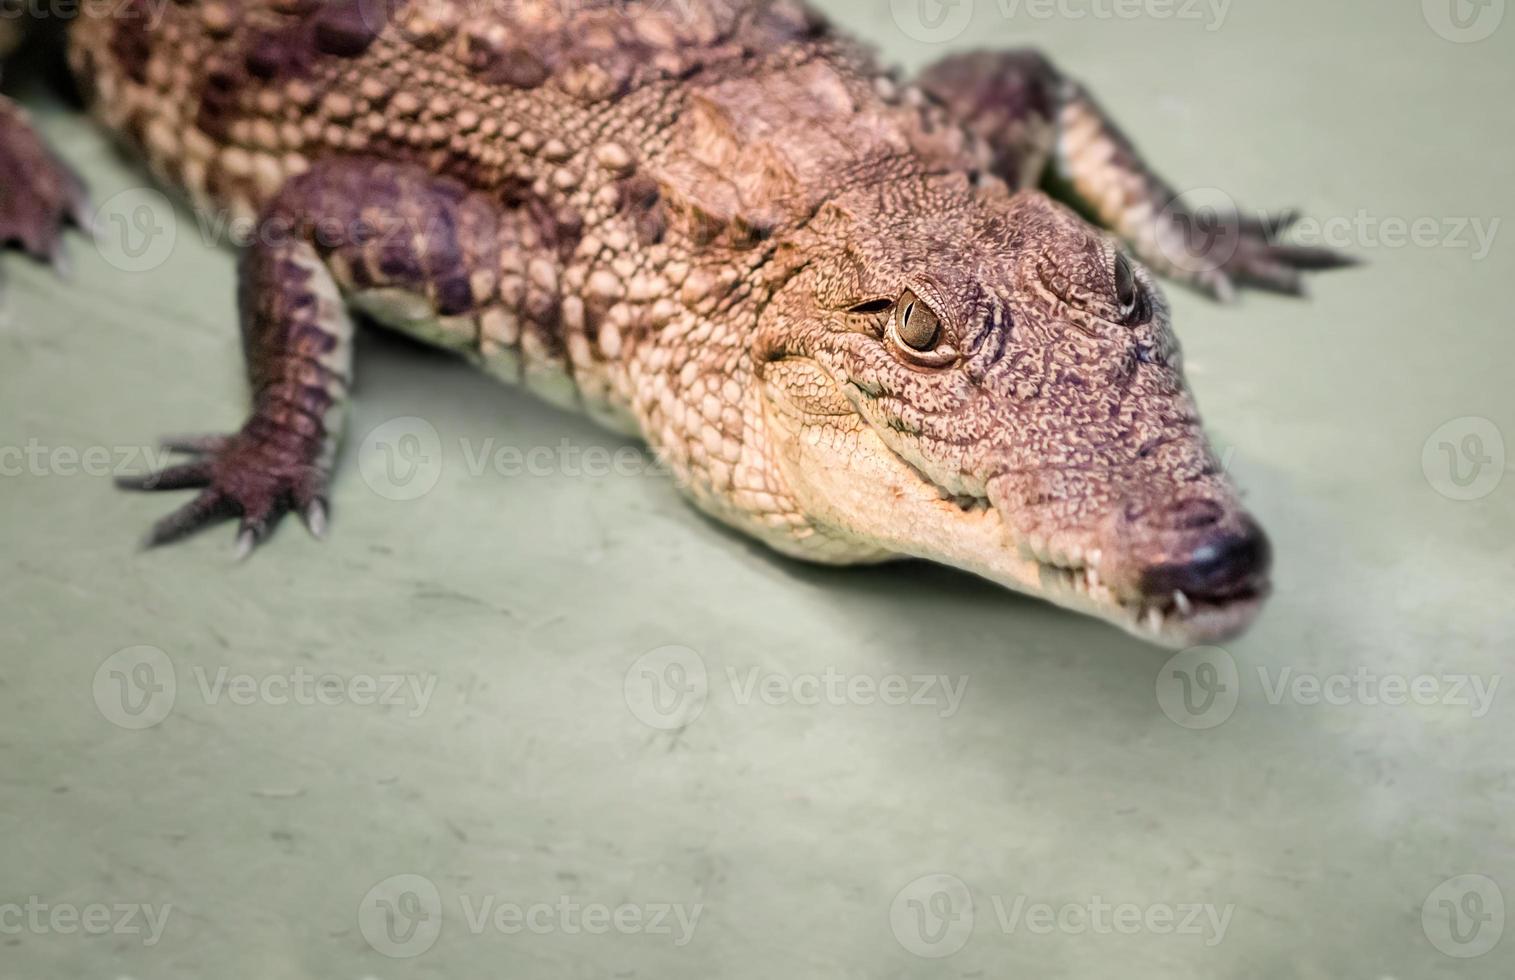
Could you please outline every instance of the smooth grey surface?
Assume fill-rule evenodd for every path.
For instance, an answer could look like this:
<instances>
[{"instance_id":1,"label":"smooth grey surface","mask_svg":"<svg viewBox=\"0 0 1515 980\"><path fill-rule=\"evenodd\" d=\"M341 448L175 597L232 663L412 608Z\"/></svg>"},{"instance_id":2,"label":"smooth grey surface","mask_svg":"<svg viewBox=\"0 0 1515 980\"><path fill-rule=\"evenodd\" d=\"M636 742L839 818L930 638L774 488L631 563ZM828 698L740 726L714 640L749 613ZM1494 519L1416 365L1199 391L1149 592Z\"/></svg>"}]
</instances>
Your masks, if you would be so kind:
<instances>
[{"instance_id":1,"label":"smooth grey surface","mask_svg":"<svg viewBox=\"0 0 1515 980\"><path fill-rule=\"evenodd\" d=\"M1482 41L1459 43L1440 3L979 1L961 32L942 45L911 19L913 3L826 4L836 16L912 68L956 46L1038 44L1086 82L1178 187L1218 187L1249 206L1300 206L1317 219L1343 219L1366 268L1317 280L1309 303L1254 296L1226 309L1170 288L1193 385L1279 555L1277 596L1256 629L1223 652L1170 657L1096 624L938 568L805 569L716 528L655 474L586 478L560 448L624 445L590 425L382 335L360 344L358 384L329 542L288 524L269 547L240 567L230 561L230 529L166 551L133 550L144 527L171 504L116 493L68 452L106 451L113 466L161 433L236 426L244 412L232 259L186 211L147 212L177 240L142 271L123 252L120 225L99 251L74 242L75 276L66 284L13 258L0 318L0 978L1510 978L1515 945L1496 899L1515 902L1515 694L1502 681L1514 637L1515 483L1491 439L1477 449L1488 496L1451 500L1442 444L1490 434L1513 438L1512 229L1497 228L1488 255L1444 241L1462 221L1507 222L1515 209L1509 94L1515 85L1515 15ZM132 217L144 180L81 120L35 89L28 98L109 213ZM271 684L299 673L421 685L395 705L283 703ZM51 909L171 905L161 938L66 931L67 919L18 920L33 897ZM574 933L558 904L701 909L690 940L641 928ZM955 708L936 686L924 704L830 703L828 674L877 685L892 677L947 676L964 698ZM1069 914L1045 933L1000 921L1026 905L1132 904L1144 924L1103 934ZM364 435L438 434L402 501ZM662 724L645 671L678 682L670 664L706 670L706 697L685 699L673 731ZM380 905L410 888L441 933L386 946ZM503 447L550 449L544 475L477 474L469 461ZM1187 712L1176 670L1205 681L1201 660L1236 678L1205 711ZM472 921L487 906L553 906L541 932ZM1381 222L1429 220L1437 242L1393 247ZM1369 703L1397 683L1436 683L1432 704ZM1309 678L1347 677L1343 704L1309 704ZM245 704L214 692L218 670L264 686ZM1164 911L1202 905L1201 932L1171 934ZM1458 705L1457 677L1492 688L1492 703ZM140 731L120 694L168 716ZM822 703L767 703L761 679ZM15 451L37 446L44 463L15 475ZM1444 938L1449 907L1463 916L1461 946Z\"/></svg>"}]
</instances>

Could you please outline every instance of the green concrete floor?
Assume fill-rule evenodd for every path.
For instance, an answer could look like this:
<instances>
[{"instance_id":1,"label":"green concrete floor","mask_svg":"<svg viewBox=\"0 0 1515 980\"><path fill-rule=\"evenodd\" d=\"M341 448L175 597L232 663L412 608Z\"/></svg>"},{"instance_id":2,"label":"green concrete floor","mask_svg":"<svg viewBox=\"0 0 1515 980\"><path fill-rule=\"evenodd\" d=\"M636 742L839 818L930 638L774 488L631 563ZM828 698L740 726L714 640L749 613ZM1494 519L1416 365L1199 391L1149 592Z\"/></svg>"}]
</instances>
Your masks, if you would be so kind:
<instances>
[{"instance_id":1,"label":"green concrete floor","mask_svg":"<svg viewBox=\"0 0 1515 980\"><path fill-rule=\"evenodd\" d=\"M1444 2L978 0L971 22L911 20L914 2L835 3L833 13L911 67L964 43L1041 45L1089 84L1179 187L1218 186L1251 206L1296 205L1339 224L1368 267L1317 281L1313 302L1253 296L1228 309L1170 289L1206 419L1278 546L1278 595L1253 633L1224 650L1170 657L1101 626L936 568L818 571L775 559L699 518L657 474L586 475L558 446L621 448L617 439L399 340L367 336L330 541L318 545L292 525L250 563L233 565L229 528L155 554L133 546L168 500L114 493L107 473L162 432L231 428L244 412L231 253L206 245L192 215L151 203L136 171L56 99L30 92L45 129L130 229L141 215L177 229L145 256L76 241L69 283L9 258L0 345L0 931L0 978L772 978L1510 978L1515 962L1504 906L1515 901L1515 681L1499 685L1515 640L1515 485L1498 439L1515 440L1514 228L1481 250L1472 231L1515 218L1515 146L1507 100L1515 84L1515 16L1457 29ZM518 476L510 448L551 452Z\"/></svg>"}]
</instances>

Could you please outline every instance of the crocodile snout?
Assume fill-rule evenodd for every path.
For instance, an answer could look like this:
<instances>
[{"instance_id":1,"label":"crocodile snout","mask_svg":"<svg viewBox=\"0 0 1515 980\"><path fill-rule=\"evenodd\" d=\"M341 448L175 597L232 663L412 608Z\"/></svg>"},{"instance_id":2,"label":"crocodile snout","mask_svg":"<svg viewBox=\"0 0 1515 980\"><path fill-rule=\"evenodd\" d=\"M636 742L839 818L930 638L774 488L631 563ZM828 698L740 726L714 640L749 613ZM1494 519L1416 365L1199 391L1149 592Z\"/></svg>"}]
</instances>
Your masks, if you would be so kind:
<instances>
[{"instance_id":1,"label":"crocodile snout","mask_svg":"<svg viewBox=\"0 0 1515 980\"><path fill-rule=\"evenodd\" d=\"M1149 597L1165 597L1181 594L1191 601L1222 602L1235 597L1256 595L1266 590L1272 559L1271 545L1264 531L1250 516L1243 513L1228 518L1223 508L1211 501L1201 501L1199 506L1179 504L1189 515L1179 519L1178 526L1163 533L1169 540L1160 559L1146 566L1139 576L1139 590Z\"/></svg>"}]
</instances>

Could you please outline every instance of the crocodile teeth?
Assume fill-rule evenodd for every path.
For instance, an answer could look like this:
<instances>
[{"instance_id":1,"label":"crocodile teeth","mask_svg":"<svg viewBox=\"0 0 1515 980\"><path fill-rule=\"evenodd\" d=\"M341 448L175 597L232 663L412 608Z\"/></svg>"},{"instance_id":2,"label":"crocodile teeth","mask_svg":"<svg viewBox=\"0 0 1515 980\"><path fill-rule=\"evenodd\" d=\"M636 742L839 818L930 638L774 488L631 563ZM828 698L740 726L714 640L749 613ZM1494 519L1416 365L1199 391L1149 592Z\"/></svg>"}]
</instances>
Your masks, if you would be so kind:
<instances>
[{"instance_id":1,"label":"crocodile teeth","mask_svg":"<svg viewBox=\"0 0 1515 980\"><path fill-rule=\"evenodd\" d=\"M1181 591L1174 591L1173 596L1174 604L1180 613L1185 616L1189 616L1192 612L1193 608L1189 598Z\"/></svg>"}]
</instances>

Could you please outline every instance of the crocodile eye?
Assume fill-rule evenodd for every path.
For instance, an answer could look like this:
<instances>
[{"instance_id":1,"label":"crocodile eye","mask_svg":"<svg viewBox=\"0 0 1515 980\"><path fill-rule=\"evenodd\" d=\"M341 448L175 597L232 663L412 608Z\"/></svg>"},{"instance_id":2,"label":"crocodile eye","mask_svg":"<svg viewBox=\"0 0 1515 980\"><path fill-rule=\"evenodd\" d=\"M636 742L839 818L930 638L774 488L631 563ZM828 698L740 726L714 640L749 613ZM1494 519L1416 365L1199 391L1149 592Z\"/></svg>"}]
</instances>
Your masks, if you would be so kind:
<instances>
[{"instance_id":1,"label":"crocodile eye","mask_svg":"<svg viewBox=\"0 0 1515 980\"><path fill-rule=\"evenodd\" d=\"M1115 266L1115 277L1116 297L1120 312L1120 318L1122 323L1133 324L1144 319L1145 300L1142 288L1128 259L1123 254L1117 254Z\"/></svg>"},{"instance_id":2,"label":"crocodile eye","mask_svg":"<svg viewBox=\"0 0 1515 980\"><path fill-rule=\"evenodd\" d=\"M896 335L902 344L916 352L928 352L935 346L941 334L941 324L936 314L912 292L907 291L897 305L894 324Z\"/></svg>"},{"instance_id":3,"label":"crocodile eye","mask_svg":"<svg viewBox=\"0 0 1515 980\"><path fill-rule=\"evenodd\" d=\"M1117 299L1123 315L1128 315L1133 312L1137 301L1137 288L1134 272L1124 254L1116 257L1115 276Z\"/></svg>"}]
</instances>

